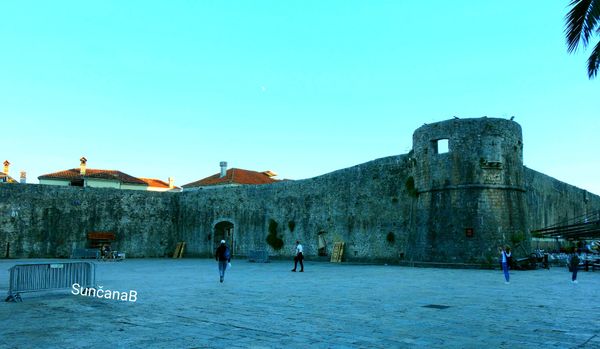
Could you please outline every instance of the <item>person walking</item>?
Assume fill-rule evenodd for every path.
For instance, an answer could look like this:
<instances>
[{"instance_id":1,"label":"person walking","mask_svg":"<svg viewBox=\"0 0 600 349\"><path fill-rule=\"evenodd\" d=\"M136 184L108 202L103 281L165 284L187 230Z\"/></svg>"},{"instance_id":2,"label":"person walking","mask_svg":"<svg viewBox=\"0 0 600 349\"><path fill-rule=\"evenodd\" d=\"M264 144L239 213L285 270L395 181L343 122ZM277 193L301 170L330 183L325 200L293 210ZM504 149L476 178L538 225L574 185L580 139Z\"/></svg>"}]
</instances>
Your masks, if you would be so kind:
<instances>
[{"instance_id":1,"label":"person walking","mask_svg":"<svg viewBox=\"0 0 600 349\"><path fill-rule=\"evenodd\" d=\"M294 263L294 269L290 270L293 272L296 272L298 261L300 264L300 268L301 266L300 272L304 272L303 259L303 248L298 239L296 242L295 252Z\"/></svg>"},{"instance_id":2,"label":"person walking","mask_svg":"<svg viewBox=\"0 0 600 349\"><path fill-rule=\"evenodd\" d=\"M511 256L511 252L510 247L506 246L504 248L502 247L498 247L498 250L501 255L501 259L502 269L504 273L505 279L505 284L509 284L510 282L509 267L509 263Z\"/></svg>"},{"instance_id":3,"label":"person walking","mask_svg":"<svg viewBox=\"0 0 600 349\"><path fill-rule=\"evenodd\" d=\"M577 251L574 251L574 252L571 257L569 265L572 272L572 283L576 284L577 283L578 283L577 279L577 275L580 261L580 258Z\"/></svg>"},{"instance_id":4,"label":"person walking","mask_svg":"<svg viewBox=\"0 0 600 349\"><path fill-rule=\"evenodd\" d=\"M221 240L220 245L216 250L215 257L218 262L218 266L220 278L221 284L224 280L225 272L231 259L231 256L229 248L226 244L226 240Z\"/></svg>"}]
</instances>

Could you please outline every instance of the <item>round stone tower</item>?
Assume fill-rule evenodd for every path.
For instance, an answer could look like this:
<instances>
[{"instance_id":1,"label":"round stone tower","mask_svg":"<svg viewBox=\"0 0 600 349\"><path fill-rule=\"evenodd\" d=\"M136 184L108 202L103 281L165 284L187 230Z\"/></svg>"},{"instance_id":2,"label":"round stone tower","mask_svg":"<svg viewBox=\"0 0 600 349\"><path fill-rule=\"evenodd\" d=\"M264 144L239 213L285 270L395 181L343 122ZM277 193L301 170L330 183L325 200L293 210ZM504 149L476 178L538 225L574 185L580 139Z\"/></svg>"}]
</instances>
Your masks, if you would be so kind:
<instances>
[{"instance_id":1,"label":"round stone tower","mask_svg":"<svg viewBox=\"0 0 600 349\"><path fill-rule=\"evenodd\" d=\"M465 263L495 263L498 257L497 245L522 245L526 250L519 248L517 252L528 250L529 237L526 231L525 192L523 185L522 134L521 127L515 122L504 119L483 117L472 119L454 119L422 126L413 133L414 182L417 196L411 256L413 260Z\"/></svg>"}]
</instances>

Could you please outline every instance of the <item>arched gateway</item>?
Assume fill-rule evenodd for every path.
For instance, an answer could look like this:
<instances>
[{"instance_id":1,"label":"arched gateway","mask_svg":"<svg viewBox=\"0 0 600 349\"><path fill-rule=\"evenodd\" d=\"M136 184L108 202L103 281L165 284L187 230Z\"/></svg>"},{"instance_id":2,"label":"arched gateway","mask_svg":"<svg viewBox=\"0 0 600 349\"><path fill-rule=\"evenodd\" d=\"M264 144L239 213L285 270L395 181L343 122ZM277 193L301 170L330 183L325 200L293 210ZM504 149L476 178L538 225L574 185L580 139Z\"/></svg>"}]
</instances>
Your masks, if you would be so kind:
<instances>
[{"instance_id":1,"label":"arched gateway","mask_svg":"<svg viewBox=\"0 0 600 349\"><path fill-rule=\"evenodd\" d=\"M214 224L213 233L213 248L212 252L214 255L214 252L219 245L221 240L225 240L227 244L232 252L232 255L235 250L234 246L235 242L234 235L234 223L228 220L219 220Z\"/></svg>"}]
</instances>

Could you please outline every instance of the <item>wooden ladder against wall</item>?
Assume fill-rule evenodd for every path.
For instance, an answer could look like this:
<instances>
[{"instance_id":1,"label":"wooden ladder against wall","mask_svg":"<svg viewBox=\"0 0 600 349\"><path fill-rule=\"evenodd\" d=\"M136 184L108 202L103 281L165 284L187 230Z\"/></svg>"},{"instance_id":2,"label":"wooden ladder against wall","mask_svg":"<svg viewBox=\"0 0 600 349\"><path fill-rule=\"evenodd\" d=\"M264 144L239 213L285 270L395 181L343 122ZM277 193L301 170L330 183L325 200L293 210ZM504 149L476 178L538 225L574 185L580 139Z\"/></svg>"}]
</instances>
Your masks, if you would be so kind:
<instances>
[{"instance_id":1,"label":"wooden ladder against wall","mask_svg":"<svg viewBox=\"0 0 600 349\"><path fill-rule=\"evenodd\" d=\"M333 247L333 252L331 258L331 262L338 263L342 261L343 252L345 243L343 242L336 242Z\"/></svg>"},{"instance_id":2,"label":"wooden ladder against wall","mask_svg":"<svg viewBox=\"0 0 600 349\"><path fill-rule=\"evenodd\" d=\"M184 242L181 242L177 243L174 254L173 253L173 258L182 258L186 243Z\"/></svg>"}]
</instances>

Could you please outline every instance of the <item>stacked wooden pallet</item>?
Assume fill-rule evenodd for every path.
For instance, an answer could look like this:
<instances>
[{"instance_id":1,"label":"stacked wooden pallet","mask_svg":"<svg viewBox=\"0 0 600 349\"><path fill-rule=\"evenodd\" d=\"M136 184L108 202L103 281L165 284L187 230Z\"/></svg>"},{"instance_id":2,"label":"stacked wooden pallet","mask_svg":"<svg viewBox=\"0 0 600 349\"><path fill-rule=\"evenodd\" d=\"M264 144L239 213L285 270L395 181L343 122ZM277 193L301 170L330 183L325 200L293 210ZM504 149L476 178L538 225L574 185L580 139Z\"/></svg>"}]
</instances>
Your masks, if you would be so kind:
<instances>
[{"instance_id":1,"label":"stacked wooden pallet","mask_svg":"<svg viewBox=\"0 0 600 349\"><path fill-rule=\"evenodd\" d=\"M343 242L336 242L333 247L333 252L331 258L331 262L338 263L342 261L343 252L345 243Z\"/></svg>"},{"instance_id":2,"label":"stacked wooden pallet","mask_svg":"<svg viewBox=\"0 0 600 349\"><path fill-rule=\"evenodd\" d=\"M182 258L184 251L186 243L184 242L178 242L176 246L175 251L173 255L173 258Z\"/></svg>"}]
</instances>

